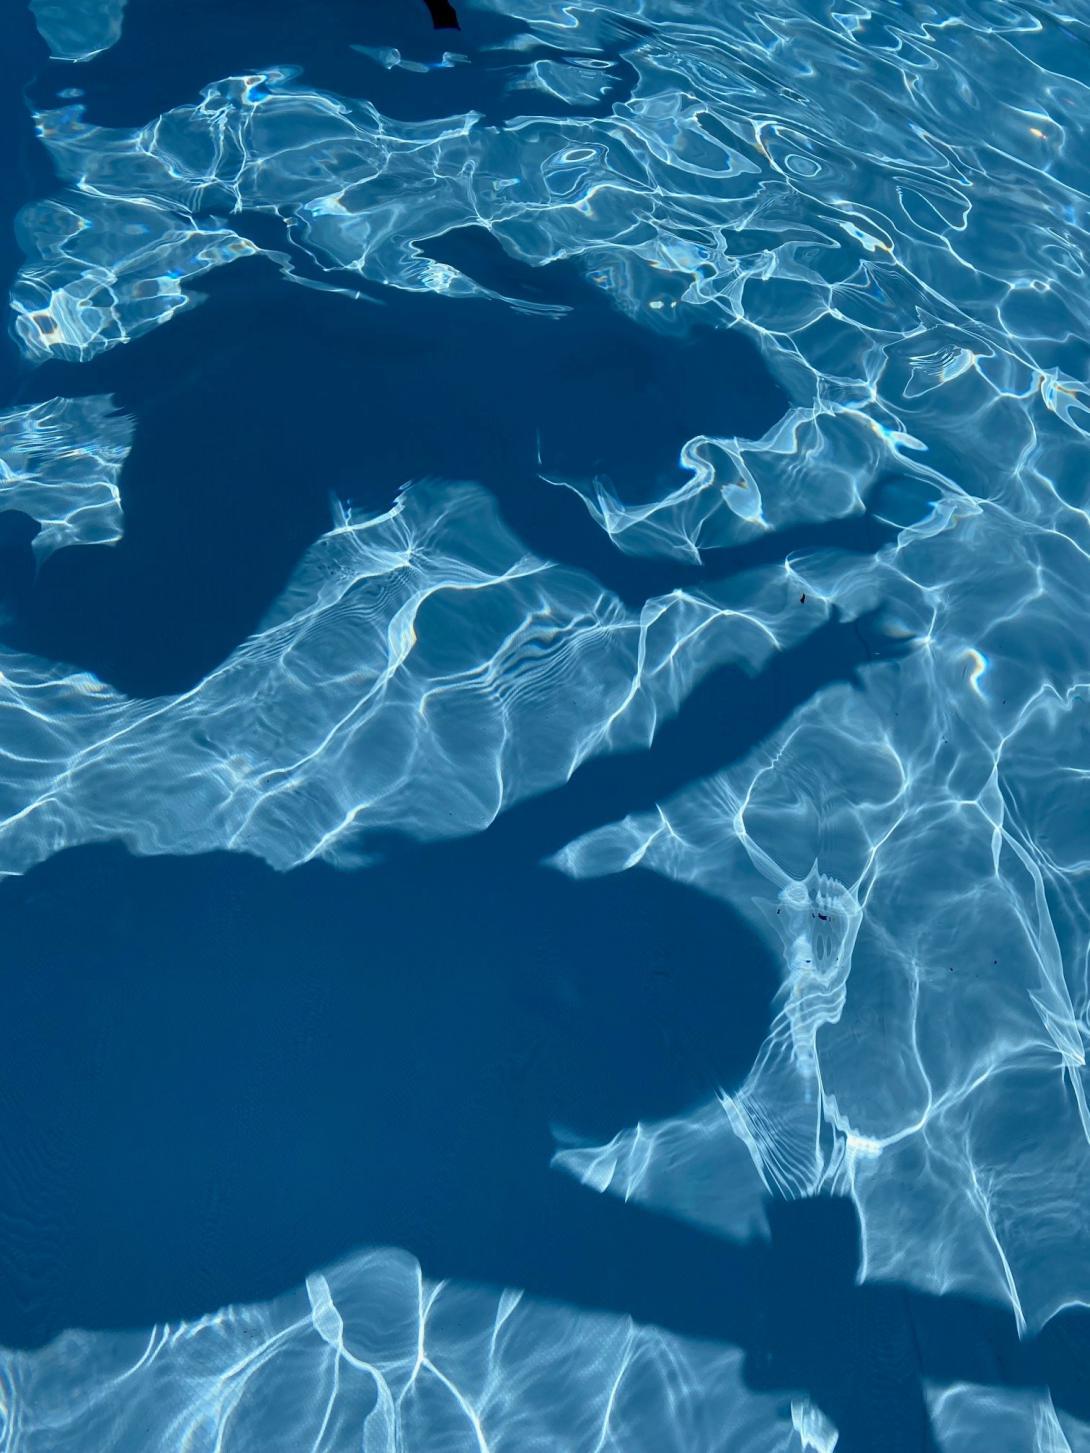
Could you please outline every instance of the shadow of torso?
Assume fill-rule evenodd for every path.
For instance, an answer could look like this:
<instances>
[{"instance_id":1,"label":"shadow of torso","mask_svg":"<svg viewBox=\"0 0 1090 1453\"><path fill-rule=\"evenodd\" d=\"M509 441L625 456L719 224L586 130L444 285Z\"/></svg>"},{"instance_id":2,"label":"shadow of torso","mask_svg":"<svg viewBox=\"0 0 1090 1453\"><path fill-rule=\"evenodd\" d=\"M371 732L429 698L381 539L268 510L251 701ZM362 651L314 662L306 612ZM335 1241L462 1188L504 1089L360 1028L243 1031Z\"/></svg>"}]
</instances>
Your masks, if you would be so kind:
<instances>
[{"instance_id":1,"label":"shadow of torso","mask_svg":"<svg viewBox=\"0 0 1090 1453\"><path fill-rule=\"evenodd\" d=\"M281 877L251 858L133 859L114 846L63 853L0 893L5 939L4 1105L5 1224L21 1228L6 1244L0 1342L35 1342L69 1325L140 1325L278 1293L357 1245L406 1245L432 1273L529 1288L566 1300L625 1309L630 1290L614 1276L609 1237L626 1235L614 1205L549 1170L553 1126L603 1140L633 1122L683 1109L744 1074L767 1026L774 973L759 945L733 914L706 897L644 872L580 883L544 866L492 863L453 844L347 874L313 865ZM700 1298L666 1254L631 1292L643 1313L668 1325L691 1321Z\"/></svg>"},{"instance_id":2,"label":"shadow of torso","mask_svg":"<svg viewBox=\"0 0 1090 1453\"><path fill-rule=\"evenodd\" d=\"M239 855L131 860L116 846L66 852L2 889L5 1013L0 1031L0 1163L3 1167L0 1343L33 1347L68 1326L144 1326L280 1293L358 1246L407 1247L430 1275L506 1287L741 1347L751 1387L812 1397L834 1422L847 1453L923 1453L934 1448L924 1382L1050 1389L1059 1407L1090 1416L1084 1375L1090 1319L1072 1311L1026 1343L1005 1308L891 1286L858 1285L858 1227L849 1201L770 1205L771 1241L737 1245L582 1186L549 1166L554 1127L605 1139L617 1128L679 1111L742 1077L766 1030L776 975L741 921L710 899L640 870L593 882L573 882L551 869L510 862L456 844L394 853L388 862L345 874L315 864L283 877Z\"/></svg>"}]
</instances>

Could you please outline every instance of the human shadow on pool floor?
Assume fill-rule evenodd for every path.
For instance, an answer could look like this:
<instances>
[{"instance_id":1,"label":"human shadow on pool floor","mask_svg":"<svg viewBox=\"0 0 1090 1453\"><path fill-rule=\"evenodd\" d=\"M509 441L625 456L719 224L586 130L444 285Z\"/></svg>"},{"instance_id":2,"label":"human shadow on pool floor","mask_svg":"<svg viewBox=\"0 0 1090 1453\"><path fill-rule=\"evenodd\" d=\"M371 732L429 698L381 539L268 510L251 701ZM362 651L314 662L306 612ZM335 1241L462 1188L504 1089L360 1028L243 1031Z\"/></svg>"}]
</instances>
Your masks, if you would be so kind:
<instances>
[{"instance_id":1,"label":"human shadow on pool floor","mask_svg":"<svg viewBox=\"0 0 1090 1453\"><path fill-rule=\"evenodd\" d=\"M921 1379L1051 1387L1060 1404L1082 1413L1086 1397L1075 1363L1085 1324L1073 1318L1034 1344L1019 1344L1009 1315L965 1299L853 1284L858 1255L852 1219L840 1202L771 1208L772 1242L739 1246L583 1187L549 1165L557 1125L598 1142L625 1126L682 1111L744 1076L767 1031L778 976L768 955L737 915L703 894L642 870L578 882L540 863L560 843L736 758L820 686L850 678L886 649L874 625L830 623L752 680L729 668L708 677L646 751L587 763L563 786L515 809L476 839L414 847L387 835L364 840L379 860L356 873L314 865L280 876L249 857L133 858L114 845L67 851L0 889L5 1011L0 1027L1 1163L0 1342L34 1346L66 1326L139 1326L277 1294L359 1245L405 1246L430 1274L502 1286L741 1346L752 1385L810 1394L838 1426L847 1452L931 1448Z\"/></svg>"},{"instance_id":2,"label":"human shadow on pool floor","mask_svg":"<svg viewBox=\"0 0 1090 1453\"><path fill-rule=\"evenodd\" d=\"M878 649L866 630L833 621L753 680L729 667L708 677L646 751L583 764L569 782L502 817L492 830L460 841L415 846L388 834L362 843L378 861L356 873L314 864L281 876L245 855L138 859L111 845L66 851L0 888L6 1012L0 1025L0 1161L4 1174L0 1341L34 1342L70 1325L136 1325L275 1294L356 1245L388 1242L410 1247L433 1272L530 1287L560 1299L630 1311L683 1330L714 1330L699 1280L680 1275L668 1240L693 1236L662 1221L663 1256L645 1269L642 1289L612 1268L596 1222L615 1213L549 1168L553 1125L596 1138L694 1104L745 1074L767 1030L777 974L768 956L737 915L703 894L643 871L579 883L541 862L568 838L736 758L822 685L852 677ZM636 1215L631 1235L654 1239L661 1224Z\"/></svg>"},{"instance_id":3,"label":"human shadow on pool floor","mask_svg":"<svg viewBox=\"0 0 1090 1453\"><path fill-rule=\"evenodd\" d=\"M47 559L32 586L9 602L5 641L34 654L79 665L131 695L146 697L190 688L256 628L308 546L331 524L330 494L370 511L387 509L406 480L427 475L483 482L518 537L539 556L586 570L632 605L677 586L692 587L761 563L824 548L870 552L892 533L868 513L771 532L731 549L709 551L702 565L624 555L596 523L573 491L544 483L541 470L587 478L600 471L623 483L627 499L657 498L685 478L676 457L693 434L760 433L782 415L787 402L742 336L701 327L683 337L654 334L622 315L573 266L511 267L528 286L571 308L562 318L521 314L504 303L376 289L378 305L286 285L267 261L241 262L206 281L213 300L129 345L80 365L46 364L34 378L35 397L109 392L138 422L121 481L125 533L118 545L68 548ZM488 283L503 254L486 235L444 241Z\"/></svg>"}]
</instances>

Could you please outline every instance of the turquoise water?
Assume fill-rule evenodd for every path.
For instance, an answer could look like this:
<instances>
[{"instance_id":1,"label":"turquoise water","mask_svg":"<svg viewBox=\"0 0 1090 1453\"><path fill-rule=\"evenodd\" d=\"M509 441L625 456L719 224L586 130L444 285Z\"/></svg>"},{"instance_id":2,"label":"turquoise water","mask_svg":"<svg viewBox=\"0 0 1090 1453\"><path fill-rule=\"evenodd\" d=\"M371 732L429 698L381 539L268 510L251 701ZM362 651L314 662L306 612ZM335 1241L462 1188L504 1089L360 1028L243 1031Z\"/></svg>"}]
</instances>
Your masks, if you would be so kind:
<instances>
[{"instance_id":1,"label":"turquoise water","mask_svg":"<svg viewBox=\"0 0 1090 1453\"><path fill-rule=\"evenodd\" d=\"M825 6L465 0L457 29L434 30L423 4L271 6L36 1L10 28L5 264L13 314L1 427L0 904L5 943L3 1414L6 1449L441 1449L706 1450L1090 1450L1090 1115L1087 1110L1090 571L1087 243L1090 11L1081 5Z\"/></svg>"}]
</instances>

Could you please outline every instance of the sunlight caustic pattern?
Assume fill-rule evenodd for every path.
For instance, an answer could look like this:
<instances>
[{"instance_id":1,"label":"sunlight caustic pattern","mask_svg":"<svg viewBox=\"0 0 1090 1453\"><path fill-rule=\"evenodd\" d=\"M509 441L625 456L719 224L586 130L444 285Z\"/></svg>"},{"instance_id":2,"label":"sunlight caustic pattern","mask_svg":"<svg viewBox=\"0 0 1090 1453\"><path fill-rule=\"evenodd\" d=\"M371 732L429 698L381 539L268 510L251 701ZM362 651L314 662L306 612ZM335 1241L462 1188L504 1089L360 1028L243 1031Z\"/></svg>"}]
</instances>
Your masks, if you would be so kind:
<instances>
[{"instance_id":1,"label":"sunlight caustic pattern","mask_svg":"<svg viewBox=\"0 0 1090 1453\"><path fill-rule=\"evenodd\" d=\"M79 399L57 399L0 413L0 509L17 510L31 517L40 527L33 543L39 562L56 549L75 544L110 544L122 537L123 521L118 479L131 446L132 420L115 410L109 397L91 396Z\"/></svg>"},{"instance_id":2,"label":"sunlight caustic pattern","mask_svg":"<svg viewBox=\"0 0 1090 1453\"><path fill-rule=\"evenodd\" d=\"M581 1314L503 1293L428 1281L405 1252L381 1250L362 1254L309 1277L305 1287L266 1306L227 1309L220 1314L143 1334L66 1333L47 1354L17 1354L5 1366L5 1415L24 1453L83 1453L91 1445L136 1453L155 1447L219 1447L249 1453L276 1446L312 1453L364 1448L369 1453L397 1453L410 1448L442 1448L454 1453L515 1453L560 1446L626 1453L635 1439L668 1453L700 1448L710 1453L782 1453L794 1444L792 1426L821 1427L821 1415L803 1400L791 1405L744 1387L739 1352L680 1340L618 1318Z\"/></svg>"},{"instance_id":3,"label":"sunlight caustic pattern","mask_svg":"<svg viewBox=\"0 0 1090 1453\"><path fill-rule=\"evenodd\" d=\"M675 495L630 508L603 483L574 485L621 550L683 558L787 524L843 516L865 499L899 530L896 543L863 563L829 553L626 613L587 579L525 557L480 495L426 482L379 520L344 516L312 551L264 630L186 697L130 704L95 682L22 657L4 662L5 758L0 863L11 874L72 842L115 835L143 853L245 848L280 866L351 851L352 828L397 822L422 837L479 829L516 798L563 780L584 756L645 740L712 663L758 664L802 634L799 596L857 615L882 601L889 630L915 640L911 655L820 694L745 760L658 807L568 845L555 865L577 876L650 868L717 893L752 920L783 963L773 1031L746 1081L684 1119L623 1132L610 1146L559 1151L558 1163L590 1184L742 1237L762 1232L762 1195L835 1190L854 1197L864 1230L864 1276L1004 1301L1028 1331L1069 1303L1090 1304L1090 1138L1085 1053L1090 994L1087 896L1090 517L1087 512L1088 152L1090 11L970 0L956 19L934 6L768 1L757 7L658 0L624 8L566 0L508 3L543 42L627 62L639 79L607 116L534 117L534 87L562 96L569 66L511 65L528 114L499 127L474 114L395 123L363 101L311 91L291 69L214 81L198 98L129 133L89 125L75 104L38 117L64 189L22 214L26 263L13 291L18 333L28 359L88 359L168 322L206 271L260 251L231 221L255 209L284 220L285 249L265 254L292 279L297 248L350 296L353 273L370 283L467 297L480 286L413 245L455 227L479 223L524 262L578 257L615 303L656 329L701 317L748 330L793 401L787 417L760 441L694 438L682 455L691 477ZM1003 1414L1025 1420L1026 1448L1079 1449L1087 1435L1028 1394ZM39 420L6 420L7 474L33 503L49 483L50 460L21 464ZM932 1409L944 1447L962 1448L974 1390L939 1390ZM102 457L102 415L91 418L89 490L111 483L120 425ZM465 654L446 658L428 616L456 612ZM457 747L469 731L492 750L468 777ZM69 426L62 403L37 406Z\"/></svg>"},{"instance_id":4,"label":"sunlight caustic pattern","mask_svg":"<svg viewBox=\"0 0 1090 1453\"><path fill-rule=\"evenodd\" d=\"M537 560L503 527L488 492L471 486L424 481L404 491L391 510L374 518L348 513L312 548L262 630L189 693L150 701L129 701L94 678L7 652L0 681L7 736L0 873L19 873L51 853L84 841L115 837L141 853L198 853L225 847L254 853L283 870L317 856L354 863L360 829L396 829L426 839L478 832L515 801L566 781L580 761L602 752L643 747L708 668L730 662L755 670L777 649L795 644L821 623L824 611L799 612L793 586L779 567L757 571L708 591L655 598L634 614L587 576ZM834 556L846 590L857 559Z\"/></svg>"}]
</instances>

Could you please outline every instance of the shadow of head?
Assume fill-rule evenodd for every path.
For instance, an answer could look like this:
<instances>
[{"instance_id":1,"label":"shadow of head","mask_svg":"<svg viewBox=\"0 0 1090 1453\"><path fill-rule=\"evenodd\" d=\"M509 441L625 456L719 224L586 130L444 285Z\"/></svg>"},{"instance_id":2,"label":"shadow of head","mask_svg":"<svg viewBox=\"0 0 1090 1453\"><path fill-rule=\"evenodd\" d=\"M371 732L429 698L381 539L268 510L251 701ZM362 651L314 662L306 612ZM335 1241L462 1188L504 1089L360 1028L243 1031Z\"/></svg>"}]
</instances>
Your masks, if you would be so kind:
<instances>
[{"instance_id":1,"label":"shadow of head","mask_svg":"<svg viewBox=\"0 0 1090 1453\"><path fill-rule=\"evenodd\" d=\"M82 667L129 694L146 697L188 689L256 629L306 549L330 526L329 494L370 511L386 510L405 481L428 474L486 484L510 528L542 558L606 571L617 552L574 493L542 482L539 463L586 479L604 471L632 498L668 489L684 479L678 451L694 433L731 434L772 424L785 404L746 339L704 328L688 338L655 335L626 316L568 263L541 269L505 263L571 309L560 316L529 315L489 298L452 299L379 288L377 305L286 284L266 260L238 262L202 281L205 305L87 364L45 366L40 387L58 393L108 392L139 421L120 484L126 527L117 546L62 549L46 561L10 641L21 649ZM479 237L461 243L485 285L502 248ZM653 561L646 571L649 594L663 583ZM641 564L629 561L632 594L639 594Z\"/></svg>"}]
</instances>

